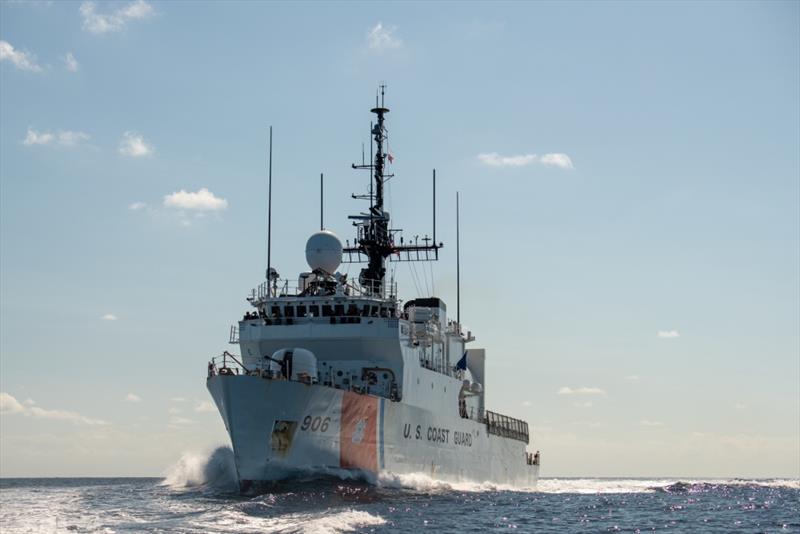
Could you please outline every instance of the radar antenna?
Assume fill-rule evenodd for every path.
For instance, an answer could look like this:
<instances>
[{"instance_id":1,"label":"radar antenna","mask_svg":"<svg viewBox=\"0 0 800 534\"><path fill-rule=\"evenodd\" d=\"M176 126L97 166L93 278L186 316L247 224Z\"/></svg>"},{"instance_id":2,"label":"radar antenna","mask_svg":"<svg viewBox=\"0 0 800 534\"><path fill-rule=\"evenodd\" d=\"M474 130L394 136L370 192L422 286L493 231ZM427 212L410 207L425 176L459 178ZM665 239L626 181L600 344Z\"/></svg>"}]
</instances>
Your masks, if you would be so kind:
<instances>
[{"instance_id":1,"label":"radar antenna","mask_svg":"<svg viewBox=\"0 0 800 534\"><path fill-rule=\"evenodd\" d=\"M351 246L349 241L343 251L343 263L368 263L361 271L359 281L362 287L372 295L383 296L386 260L397 261L432 261L438 259L438 251L444 244L435 242L435 170L433 179L434 203L434 240L425 235L421 244L416 240L411 244L404 244L401 236L399 245L395 241L395 235L400 234L403 230L389 228L390 214L384 210L384 183L394 175L385 173L385 162L387 155L384 151L384 143L387 138L387 130L385 126L385 116L389 111L384 104L386 84L381 84L376 95L376 107L370 110L377 115L377 121L370 129L375 148L370 164L352 165L352 169L365 169L371 171L370 192L366 195L351 195L355 198L370 200L369 212L349 216L357 230L357 237Z\"/></svg>"}]
</instances>

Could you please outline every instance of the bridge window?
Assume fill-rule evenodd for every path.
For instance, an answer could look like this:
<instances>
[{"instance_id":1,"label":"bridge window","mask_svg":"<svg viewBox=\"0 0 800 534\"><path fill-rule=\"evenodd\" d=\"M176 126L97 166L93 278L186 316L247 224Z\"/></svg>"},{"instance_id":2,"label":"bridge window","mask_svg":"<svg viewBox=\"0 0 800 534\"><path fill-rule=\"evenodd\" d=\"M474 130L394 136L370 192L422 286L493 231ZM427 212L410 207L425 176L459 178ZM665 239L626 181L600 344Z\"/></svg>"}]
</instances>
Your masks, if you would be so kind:
<instances>
[{"instance_id":1,"label":"bridge window","mask_svg":"<svg viewBox=\"0 0 800 534\"><path fill-rule=\"evenodd\" d=\"M307 312L306 311L306 306L302 305L298 305L297 308L297 316L300 317L305 317Z\"/></svg>"},{"instance_id":2,"label":"bridge window","mask_svg":"<svg viewBox=\"0 0 800 534\"><path fill-rule=\"evenodd\" d=\"M329 305L323 305L322 308L322 316L327 317L329 317L333 315L333 310L331 306Z\"/></svg>"},{"instance_id":3,"label":"bridge window","mask_svg":"<svg viewBox=\"0 0 800 534\"><path fill-rule=\"evenodd\" d=\"M344 305L342 304L336 304L335 307L335 315L338 316L343 316L344 314Z\"/></svg>"},{"instance_id":4,"label":"bridge window","mask_svg":"<svg viewBox=\"0 0 800 534\"><path fill-rule=\"evenodd\" d=\"M316 305L313 305L309 306L309 312L308 312L310 316L318 317L320 316L319 311L319 307Z\"/></svg>"},{"instance_id":5,"label":"bridge window","mask_svg":"<svg viewBox=\"0 0 800 534\"><path fill-rule=\"evenodd\" d=\"M284 309L284 313L286 317L294 317L294 307L292 306L286 306Z\"/></svg>"}]
</instances>

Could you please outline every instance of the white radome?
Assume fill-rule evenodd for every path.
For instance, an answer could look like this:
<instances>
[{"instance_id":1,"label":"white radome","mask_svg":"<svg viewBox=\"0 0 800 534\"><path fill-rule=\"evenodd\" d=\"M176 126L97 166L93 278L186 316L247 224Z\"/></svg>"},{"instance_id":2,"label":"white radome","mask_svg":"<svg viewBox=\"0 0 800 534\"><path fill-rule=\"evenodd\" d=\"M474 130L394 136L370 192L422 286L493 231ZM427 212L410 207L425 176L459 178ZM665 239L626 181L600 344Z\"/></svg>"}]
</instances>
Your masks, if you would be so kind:
<instances>
[{"instance_id":1,"label":"white radome","mask_svg":"<svg viewBox=\"0 0 800 534\"><path fill-rule=\"evenodd\" d=\"M341 263L343 250L342 244L338 237L332 232L327 230L323 230L313 234L308 240L306 246L306 259L309 266L313 271L318 269L330 274L334 273Z\"/></svg>"}]
</instances>

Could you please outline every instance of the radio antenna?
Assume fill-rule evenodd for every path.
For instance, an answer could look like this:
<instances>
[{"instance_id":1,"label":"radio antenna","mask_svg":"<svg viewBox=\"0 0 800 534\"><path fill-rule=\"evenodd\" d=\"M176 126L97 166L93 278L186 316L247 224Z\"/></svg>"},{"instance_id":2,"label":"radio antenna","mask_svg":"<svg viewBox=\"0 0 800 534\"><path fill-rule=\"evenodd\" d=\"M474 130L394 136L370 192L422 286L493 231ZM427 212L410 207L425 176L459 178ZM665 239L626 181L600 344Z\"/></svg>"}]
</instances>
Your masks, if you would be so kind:
<instances>
[{"instance_id":1,"label":"radio antenna","mask_svg":"<svg viewBox=\"0 0 800 534\"><path fill-rule=\"evenodd\" d=\"M433 169L432 183L433 195L432 193L433 211L433 242L434 246L437 244L436 239L436 169ZM438 259L438 248L435 248L436 259Z\"/></svg>"},{"instance_id":2,"label":"radio antenna","mask_svg":"<svg viewBox=\"0 0 800 534\"><path fill-rule=\"evenodd\" d=\"M459 193L457 190L456 195L456 243L457 251L456 249L457 261L457 320L459 331L461 331L460 310L460 228L459 199Z\"/></svg>"},{"instance_id":3,"label":"radio antenna","mask_svg":"<svg viewBox=\"0 0 800 534\"><path fill-rule=\"evenodd\" d=\"M323 191L324 193L323 186L323 173L320 173L320 231L324 230L323 217Z\"/></svg>"},{"instance_id":4,"label":"radio antenna","mask_svg":"<svg viewBox=\"0 0 800 534\"><path fill-rule=\"evenodd\" d=\"M269 146L268 179L268 239L267 262L267 287L269 287L271 276L271 202L272 180L272 126L269 127Z\"/></svg>"}]
</instances>

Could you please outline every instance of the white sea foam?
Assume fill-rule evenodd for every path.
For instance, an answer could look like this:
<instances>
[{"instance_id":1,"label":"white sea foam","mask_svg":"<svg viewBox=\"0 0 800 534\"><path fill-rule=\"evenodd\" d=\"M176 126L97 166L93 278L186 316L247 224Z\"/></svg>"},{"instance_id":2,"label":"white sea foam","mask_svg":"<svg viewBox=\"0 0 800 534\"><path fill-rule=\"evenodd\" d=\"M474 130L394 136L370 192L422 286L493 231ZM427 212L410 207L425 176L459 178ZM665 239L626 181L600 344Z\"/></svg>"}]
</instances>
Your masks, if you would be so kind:
<instances>
[{"instance_id":1,"label":"white sea foam","mask_svg":"<svg viewBox=\"0 0 800 534\"><path fill-rule=\"evenodd\" d=\"M800 479L684 479L677 478L639 479L582 478L544 478L539 480L536 487L522 487L484 482L447 482L434 479L423 473L402 474L382 473L378 479L378 486L402 489L410 489L425 492L435 493L452 491L469 492L487 492L502 491L535 492L557 494L611 494L634 493L652 493L658 491L672 491L683 488L710 486L754 486L796 489L800 489Z\"/></svg>"},{"instance_id":2,"label":"white sea foam","mask_svg":"<svg viewBox=\"0 0 800 534\"><path fill-rule=\"evenodd\" d=\"M330 513L322 514L315 518L307 518L302 526L302 532L328 534L326 533L350 532L362 527L382 525L386 523L385 519L378 515L374 515L364 511L350 509L334 513Z\"/></svg>"},{"instance_id":3,"label":"white sea foam","mask_svg":"<svg viewBox=\"0 0 800 534\"><path fill-rule=\"evenodd\" d=\"M488 482L475 482L467 481L453 482L438 480L431 477L423 473L418 473L398 474L386 472L380 474L377 481L379 486L392 488L405 489L411 489L426 492L446 492L450 491L471 492L502 491L526 491L526 489L508 485L497 484Z\"/></svg>"},{"instance_id":4,"label":"white sea foam","mask_svg":"<svg viewBox=\"0 0 800 534\"><path fill-rule=\"evenodd\" d=\"M584 494L644 493L653 493L656 488L669 486L679 481L675 479L605 479L583 478L579 479L567 478L547 478L539 480L536 490L543 493L550 493L559 494L563 493Z\"/></svg>"},{"instance_id":5,"label":"white sea foam","mask_svg":"<svg viewBox=\"0 0 800 534\"><path fill-rule=\"evenodd\" d=\"M676 486L683 488L710 486L754 486L795 489L800 489L800 480L794 479L689 479L678 478L670 479L618 479L596 478L547 478L539 480L536 490L543 493L603 494L624 493L651 493L657 491L667 491L674 490Z\"/></svg>"},{"instance_id":6,"label":"white sea foam","mask_svg":"<svg viewBox=\"0 0 800 534\"><path fill-rule=\"evenodd\" d=\"M229 489L234 490L238 488L233 451L228 447L219 447L209 453L185 452L176 463L168 469L164 480L162 484L174 489L203 486L208 486L220 489Z\"/></svg>"},{"instance_id":7,"label":"white sea foam","mask_svg":"<svg viewBox=\"0 0 800 534\"><path fill-rule=\"evenodd\" d=\"M347 509L334 511L329 509L323 512L287 514L275 517L260 517L249 515L234 509L228 509L216 513L212 521L208 524L199 521L198 527L211 526L218 531L237 532L250 532L254 531L287 534L291 533L326 534L332 534L344 532L351 532L364 527L382 525L387 522L383 517L361 510Z\"/></svg>"}]
</instances>

